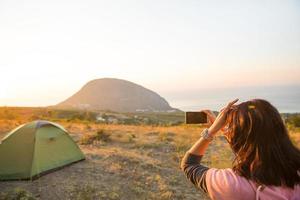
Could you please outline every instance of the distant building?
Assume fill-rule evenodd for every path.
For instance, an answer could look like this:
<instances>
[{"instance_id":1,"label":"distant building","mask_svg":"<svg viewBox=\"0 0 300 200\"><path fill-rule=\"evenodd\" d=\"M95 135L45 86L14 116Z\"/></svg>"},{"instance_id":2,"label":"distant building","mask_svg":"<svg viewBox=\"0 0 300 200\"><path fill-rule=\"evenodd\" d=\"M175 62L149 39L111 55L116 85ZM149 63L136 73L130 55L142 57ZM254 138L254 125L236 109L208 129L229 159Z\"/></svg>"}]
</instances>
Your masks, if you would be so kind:
<instances>
[{"instance_id":1,"label":"distant building","mask_svg":"<svg viewBox=\"0 0 300 200\"><path fill-rule=\"evenodd\" d=\"M96 119L97 121L101 122L105 122L107 120L101 116L97 116Z\"/></svg>"},{"instance_id":2,"label":"distant building","mask_svg":"<svg viewBox=\"0 0 300 200\"><path fill-rule=\"evenodd\" d=\"M117 124L118 123L118 119L116 118L110 117L106 120L110 123Z\"/></svg>"}]
</instances>

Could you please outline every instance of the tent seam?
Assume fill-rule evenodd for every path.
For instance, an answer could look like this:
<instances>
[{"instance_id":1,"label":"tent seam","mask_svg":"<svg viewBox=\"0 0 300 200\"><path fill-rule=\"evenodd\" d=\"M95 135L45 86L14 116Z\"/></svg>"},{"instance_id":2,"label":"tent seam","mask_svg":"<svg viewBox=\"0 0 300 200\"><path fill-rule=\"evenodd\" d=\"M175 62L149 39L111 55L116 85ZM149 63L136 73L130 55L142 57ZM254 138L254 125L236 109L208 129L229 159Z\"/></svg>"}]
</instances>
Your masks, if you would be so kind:
<instances>
[{"instance_id":1,"label":"tent seam","mask_svg":"<svg viewBox=\"0 0 300 200\"><path fill-rule=\"evenodd\" d=\"M36 125L34 129L35 129L34 134L34 143L33 148L32 159L30 171L30 180L32 180L32 169L34 162L35 153L36 139L37 125Z\"/></svg>"}]
</instances>

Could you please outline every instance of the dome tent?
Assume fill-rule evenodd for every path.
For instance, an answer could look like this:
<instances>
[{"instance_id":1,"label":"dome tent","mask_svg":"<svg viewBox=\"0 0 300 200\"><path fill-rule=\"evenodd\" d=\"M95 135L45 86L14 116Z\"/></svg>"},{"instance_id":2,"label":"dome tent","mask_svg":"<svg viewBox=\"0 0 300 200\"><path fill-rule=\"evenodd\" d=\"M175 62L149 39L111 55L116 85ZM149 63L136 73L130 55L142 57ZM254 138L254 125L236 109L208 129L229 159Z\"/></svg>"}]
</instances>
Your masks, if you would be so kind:
<instances>
[{"instance_id":1,"label":"dome tent","mask_svg":"<svg viewBox=\"0 0 300 200\"><path fill-rule=\"evenodd\" d=\"M85 159L84 155L79 148L68 134L66 130L58 124L46 121L35 121L20 126L9 133L4 137L0 143L0 180L34 179L40 175L78 161Z\"/></svg>"}]
</instances>

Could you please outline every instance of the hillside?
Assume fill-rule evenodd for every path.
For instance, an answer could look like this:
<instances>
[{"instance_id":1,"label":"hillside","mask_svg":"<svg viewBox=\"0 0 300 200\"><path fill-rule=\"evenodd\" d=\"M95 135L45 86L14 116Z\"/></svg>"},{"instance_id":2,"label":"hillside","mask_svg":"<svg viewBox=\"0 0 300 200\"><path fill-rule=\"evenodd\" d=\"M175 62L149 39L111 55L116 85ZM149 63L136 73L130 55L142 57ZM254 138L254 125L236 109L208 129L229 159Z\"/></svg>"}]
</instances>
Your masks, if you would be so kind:
<instances>
[{"instance_id":1,"label":"hillside","mask_svg":"<svg viewBox=\"0 0 300 200\"><path fill-rule=\"evenodd\" d=\"M159 111L157 112L175 111L176 109L172 108L166 100L156 93L148 89L134 83L125 80L110 78L103 78L90 81L71 97L55 106L59 108L64 108L96 110L109 110L119 112L152 112Z\"/></svg>"}]
</instances>

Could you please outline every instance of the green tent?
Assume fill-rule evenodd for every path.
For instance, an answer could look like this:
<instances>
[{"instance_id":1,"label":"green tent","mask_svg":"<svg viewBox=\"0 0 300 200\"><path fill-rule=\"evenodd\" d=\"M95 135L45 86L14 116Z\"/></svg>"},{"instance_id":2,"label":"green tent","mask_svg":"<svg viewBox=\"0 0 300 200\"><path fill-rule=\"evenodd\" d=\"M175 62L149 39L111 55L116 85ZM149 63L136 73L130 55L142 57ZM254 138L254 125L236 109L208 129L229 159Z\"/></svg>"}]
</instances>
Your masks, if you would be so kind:
<instances>
[{"instance_id":1,"label":"green tent","mask_svg":"<svg viewBox=\"0 0 300 200\"><path fill-rule=\"evenodd\" d=\"M22 125L12 131L5 136L0 143L0 180L7 180L30 179L36 178L40 175L78 161L85 159L84 155L79 148L68 134L68 133L64 128L57 124L46 121L35 121L30 123Z\"/></svg>"}]
</instances>

